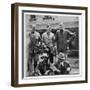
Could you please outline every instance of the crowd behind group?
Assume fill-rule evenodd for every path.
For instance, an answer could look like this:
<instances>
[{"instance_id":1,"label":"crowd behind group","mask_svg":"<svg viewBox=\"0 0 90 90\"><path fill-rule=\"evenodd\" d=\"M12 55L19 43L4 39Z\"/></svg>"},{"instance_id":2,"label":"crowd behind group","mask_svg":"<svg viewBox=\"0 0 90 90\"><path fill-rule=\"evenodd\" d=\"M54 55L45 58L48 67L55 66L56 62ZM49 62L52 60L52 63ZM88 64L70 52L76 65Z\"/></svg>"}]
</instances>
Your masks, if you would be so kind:
<instances>
[{"instance_id":1,"label":"crowd behind group","mask_svg":"<svg viewBox=\"0 0 90 90\"><path fill-rule=\"evenodd\" d=\"M28 66L27 71L29 72L29 76L35 76L48 75L52 75L69 74L71 70L71 68L69 62L67 62L67 52L69 49L69 43L75 39L73 38L77 35L76 34L70 31L65 29L63 25L64 24L60 24L58 29L55 34L51 32L51 26L49 25L47 25L47 29L46 32L44 32L41 36L40 33L36 31L35 25L32 25L32 30L30 31L29 38L30 39L28 51L28 64L27 62Z\"/></svg>"}]
</instances>

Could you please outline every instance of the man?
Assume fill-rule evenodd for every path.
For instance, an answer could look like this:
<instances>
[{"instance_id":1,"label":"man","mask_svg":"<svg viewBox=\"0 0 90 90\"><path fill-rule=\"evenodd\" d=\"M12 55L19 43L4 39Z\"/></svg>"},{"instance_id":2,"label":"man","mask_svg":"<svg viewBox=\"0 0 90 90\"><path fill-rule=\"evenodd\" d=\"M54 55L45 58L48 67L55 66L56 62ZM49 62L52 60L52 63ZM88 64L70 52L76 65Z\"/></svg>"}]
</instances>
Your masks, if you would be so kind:
<instances>
[{"instance_id":1,"label":"man","mask_svg":"<svg viewBox=\"0 0 90 90\"><path fill-rule=\"evenodd\" d=\"M67 44L73 39L71 38L75 36L75 33L73 33L68 30L64 29L64 27L62 23L59 25L59 31L58 29L56 33L56 37L57 49L58 53L63 52L65 53L67 48ZM69 47L68 48L69 50Z\"/></svg>"},{"instance_id":2,"label":"man","mask_svg":"<svg viewBox=\"0 0 90 90\"><path fill-rule=\"evenodd\" d=\"M55 71L56 76L58 74L69 74L71 70L71 68L69 62L67 62L65 58L65 54L63 53L59 53L58 57L58 61L56 62L55 67L59 70Z\"/></svg>"},{"instance_id":3,"label":"man","mask_svg":"<svg viewBox=\"0 0 90 90\"><path fill-rule=\"evenodd\" d=\"M54 54L53 50L55 41L55 36L51 31L51 29L49 25L47 27L47 31L46 32L42 34L42 40L43 42L49 50L48 52L49 54L49 58L51 63L53 63L53 52Z\"/></svg>"},{"instance_id":4,"label":"man","mask_svg":"<svg viewBox=\"0 0 90 90\"><path fill-rule=\"evenodd\" d=\"M38 61L39 44L40 45L40 34L36 31L35 26L33 24L31 32L30 32L29 37L30 37L30 43L29 43L29 58L28 58L28 67L31 74L31 71L33 71L33 68L35 70L36 66L37 66L37 61ZM33 65L34 64L34 65ZM34 66L34 67L33 66ZM31 70L32 69L32 70Z\"/></svg>"},{"instance_id":5,"label":"man","mask_svg":"<svg viewBox=\"0 0 90 90\"><path fill-rule=\"evenodd\" d=\"M48 74L46 72L50 69L50 65L48 61L48 57L47 53L43 53L41 56L41 59L43 59L39 61L37 66L36 71L40 76L42 75L46 75Z\"/></svg>"}]
</instances>

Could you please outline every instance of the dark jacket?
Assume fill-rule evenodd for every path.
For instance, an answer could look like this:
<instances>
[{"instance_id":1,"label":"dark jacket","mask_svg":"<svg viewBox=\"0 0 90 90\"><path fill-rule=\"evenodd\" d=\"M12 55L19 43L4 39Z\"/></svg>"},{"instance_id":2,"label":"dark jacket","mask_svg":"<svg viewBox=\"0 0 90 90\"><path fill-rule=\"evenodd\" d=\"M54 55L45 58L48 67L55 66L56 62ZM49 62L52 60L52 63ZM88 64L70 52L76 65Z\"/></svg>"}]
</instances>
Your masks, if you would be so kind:
<instances>
[{"instance_id":1,"label":"dark jacket","mask_svg":"<svg viewBox=\"0 0 90 90\"><path fill-rule=\"evenodd\" d=\"M56 68L60 70L60 74L69 74L69 73L71 69L70 64L68 62L64 61L62 62L58 62L55 64ZM66 70L69 68L70 68L70 70Z\"/></svg>"}]
</instances>

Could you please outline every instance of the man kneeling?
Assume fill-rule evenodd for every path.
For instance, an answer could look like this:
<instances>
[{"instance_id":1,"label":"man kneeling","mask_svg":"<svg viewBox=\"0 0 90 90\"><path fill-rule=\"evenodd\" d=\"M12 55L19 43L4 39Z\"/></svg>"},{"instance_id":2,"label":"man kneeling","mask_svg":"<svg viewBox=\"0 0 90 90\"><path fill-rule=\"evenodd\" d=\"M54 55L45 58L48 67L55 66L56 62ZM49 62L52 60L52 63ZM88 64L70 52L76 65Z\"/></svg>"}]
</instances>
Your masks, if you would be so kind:
<instances>
[{"instance_id":1,"label":"man kneeling","mask_svg":"<svg viewBox=\"0 0 90 90\"><path fill-rule=\"evenodd\" d=\"M60 72L55 71L56 76L58 74L69 74L71 70L70 64L66 61L65 56L65 54L60 52L58 56L58 60L55 65L55 66L59 71Z\"/></svg>"}]
</instances>

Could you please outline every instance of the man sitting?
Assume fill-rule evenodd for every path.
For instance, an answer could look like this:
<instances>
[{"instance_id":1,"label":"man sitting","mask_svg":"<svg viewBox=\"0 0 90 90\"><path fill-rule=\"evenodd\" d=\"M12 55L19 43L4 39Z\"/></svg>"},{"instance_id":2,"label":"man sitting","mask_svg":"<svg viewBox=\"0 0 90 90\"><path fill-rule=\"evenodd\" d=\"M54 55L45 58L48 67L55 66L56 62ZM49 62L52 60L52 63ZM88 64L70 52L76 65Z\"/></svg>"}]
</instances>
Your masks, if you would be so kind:
<instances>
[{"instance_id":1,"label":"man sitting","mask_svg":"<svg viewBox=\"0 0 90 90\"><path fill-rule=\"evenodd\" d=\"M59 53L58 57L58 61L56 62L55 66L59 71L60 72L55 71L56 76L58 74L69 74L71 70L70 64L66 61L65 56L65 54L63 53Z\"/></svg>"},{"instance_id":2,"label":"man sitting","mask_svg":"<svg viewBox=\"0 0 90 90\"><path fill-rule=\"evenodd\" d=\"M41 56L41 60L38 62L37 69L36 71L40 74L38 75L46 75L46 73L50 68L50 64L48 62L48 57L47 53L43 53Z\"/></svg>"}]
</instances>

